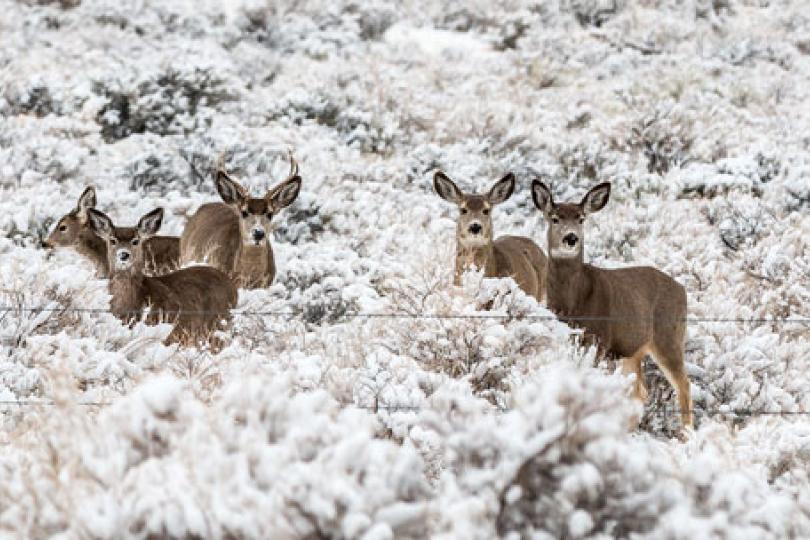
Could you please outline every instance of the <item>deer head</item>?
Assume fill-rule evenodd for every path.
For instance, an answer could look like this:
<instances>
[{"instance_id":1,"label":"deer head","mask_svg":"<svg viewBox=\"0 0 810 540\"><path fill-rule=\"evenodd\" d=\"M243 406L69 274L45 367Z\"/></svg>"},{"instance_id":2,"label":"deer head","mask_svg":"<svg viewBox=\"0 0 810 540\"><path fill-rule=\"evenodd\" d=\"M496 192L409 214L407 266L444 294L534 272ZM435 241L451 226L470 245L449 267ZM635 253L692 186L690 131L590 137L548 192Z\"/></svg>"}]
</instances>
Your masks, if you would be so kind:
<instances>
[{"instance_id":1,"label":"deer head","mask_svg":"<svg viewBox=\"0 0 810 540\"><path fill-rule=\"evenodd\" d=\"M469 248L482 247L492 242L493 235L492 218L491 212L494 206L507 200L514 191L515 183L515 176L510 172L494 184L487 194L483 195L463 193L457 186L445 173L439 171L434 174L434 188L440 197L459 206L459 215L457 221L457 240L460 246Z\"/></svg>"},{"instance_id":2,"label":"deer head","mask_svg":"<svg viewBox=\"0 0 810 540\"><path fill-rule=\"evenodd\" d=\"M162 208L158 208L142 216L136 227L116 227L107 215L94 209L88 209L89 223L93 231L107 242L107 249L110 268L112 272L127 272L138 273L142 272L145 264L144 249L144 242L156 234L161 226L164 212Z\"/></svg>"},{"instance_id":3,"label":"deer head","mask_svg":"<svg viewBox=\"0 0 810 540\"><path fill-rule=\"evenodd\" d=\"M272 219L282 209L290 205L298 196L302 180L298 173L298 165L294 158L290 155L291 165L287 178L268 191L263 197L257 198L251 197L247 189L230 177L222 167L218 167L216 175L216 183L217 189L223 201L234 209L239 216L241 238L244 245L260 246L266 242Z\"/></svg>"},{"instance_id":4,"label":"deer head","mask_svg":"<svg viewBox=\"0 0 810 540\"><path fill-rule=\"evenodd\" d=\"M97 202L95 189L91 186L86 188L78 200L76 207L58 221L52 231L43 242L43 247L47 248L64 247L72 246L78 243L80 239L80 235L87 225L88 217L88 210L95 208Z\"/></svg>"},{"instance_id":5,"label":"deer head","mask_svg":"<svg viewBox=\"0 0 810 540\"><path fill-rule=\"evenodd\" d=\"M543 214L548 224L548 246L550 257L557 259L582 259L584 246L584 222L587 215L601 210L608 202L611 187L609 182L602 183L589 190L579 203L555 203L551 192L547 186L539 180L533 180L532 185L532 198L535 205Z\"/></svg>"}]
</instances>

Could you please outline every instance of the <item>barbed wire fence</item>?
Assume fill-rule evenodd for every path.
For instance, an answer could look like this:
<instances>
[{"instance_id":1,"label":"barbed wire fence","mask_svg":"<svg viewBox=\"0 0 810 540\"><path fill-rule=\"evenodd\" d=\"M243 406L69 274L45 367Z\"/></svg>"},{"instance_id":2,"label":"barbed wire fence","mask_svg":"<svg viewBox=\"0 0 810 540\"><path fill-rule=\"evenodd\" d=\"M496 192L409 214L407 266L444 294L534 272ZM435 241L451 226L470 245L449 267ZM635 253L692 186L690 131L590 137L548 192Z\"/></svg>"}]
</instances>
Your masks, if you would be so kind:
<instances>
[{"instance_id":1,"label":"barbed wire fence","mask_svg":"<svg viewBox=\"0 0 810 540\"><path fill-rule=\"evenodd\" d=\"M638 324L664 320L689 324L704 323L761 324L810 326L810 317L801 316L780 318L768 317L735 317L701 316L665 318L657 317L619 317L589 316L559 317L554 315L499 313L419 313L397 312L345 312L330 314L331 321L367 319L499 320L561 321L568 323L606 321L620 322L626 324ZM51 313L114 314L118 316L145 316L145 309L128 312L114 312L109 308L85 308L65 306L50 306L0 306L0 314L6 316L11 313ZM744 409L738 409L722 406L715 409L694 409L689 412L703 416L734 418L761 416L810 416L810 411L779 411ZM341 406L373 411L414 412L425 410L425 405L365 405L352 402L338 402ZM300 320L304 315L299 311L268 310L231 310L231 316L258 317L283 317ZM25 407L56 406L59 402L51 400L19 399L15 400L0 400L0 405ZM217 315L221 313L208 311L175 311L161 310L159 316L169 318L184 315ZM660 408L647 413L658 416L681 416L681 410L676 408ZM112 401L82 401L72 403L79 406L100 407L111 405ZM19 338L3 338L0 342L4 345L19 346ZM510 408L492 405L497 413L507 413Z\"/></svg>"}]
</instances>

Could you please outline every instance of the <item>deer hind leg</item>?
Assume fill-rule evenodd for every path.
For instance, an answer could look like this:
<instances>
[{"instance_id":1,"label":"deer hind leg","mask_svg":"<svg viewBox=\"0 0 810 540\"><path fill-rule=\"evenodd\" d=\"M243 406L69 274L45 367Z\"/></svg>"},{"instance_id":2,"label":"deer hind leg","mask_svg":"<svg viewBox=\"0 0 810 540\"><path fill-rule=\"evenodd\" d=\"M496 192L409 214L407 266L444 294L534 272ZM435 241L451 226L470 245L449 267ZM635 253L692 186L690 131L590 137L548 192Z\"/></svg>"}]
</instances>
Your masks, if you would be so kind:
<instances>
[{"instance_id":1,"label":"deer hind leg","mask_svg":"<svg viewBox=\"0 0 810 540\"><path fill-rule=\"evenodd\" d=\"M652 351L654 360L664 374L671 386L675 389L678 399L682 424L684 428L693 428L693 423L692 404L690 387L690 383L687 375L683 358L683 352L682 347L677 346L669 348L672 350L662 350L658 346Z\"/></svg>"}]
</instances>

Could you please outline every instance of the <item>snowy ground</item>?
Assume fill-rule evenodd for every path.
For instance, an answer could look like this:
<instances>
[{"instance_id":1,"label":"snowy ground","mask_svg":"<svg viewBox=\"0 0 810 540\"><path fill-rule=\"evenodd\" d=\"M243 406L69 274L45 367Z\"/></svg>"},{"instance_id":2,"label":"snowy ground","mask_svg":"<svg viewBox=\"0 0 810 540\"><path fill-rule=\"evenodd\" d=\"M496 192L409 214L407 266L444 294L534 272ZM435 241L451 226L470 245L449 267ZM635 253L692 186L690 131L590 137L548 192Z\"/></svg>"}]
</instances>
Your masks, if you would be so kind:
<instances>
[{"instance_id":1,"label":"snowy ground","mask_svg":"<svg viewBox=\"0 0 810 540\"><path fill-rule=\"evenodd\" d=\"M672 394L654 367L647 369L653 399L638 431L626 432L635 408L624 397L627 382L576 344L568 328L555 321L521 317L549 314L506 281L483 282L472 274L461 288L450 287L455 211L431 191L431 172L440 167L467 189L484 190L509 169L518 175L518 190L495 214L496 231L544 239L544 223L529 200L528 183L537 176L551 183L559 200L578 197L599 180L613 181L612 200L587 226L587 258L598 264L651 263L687 286L691 318L810 318L810 19L804 2L783 0L564 0L545 2L363 2L293 1L0 0L0 303L15 308L0 315L0 536L14 538L172 537L177 538L473 538L514 537L784 538L810 536L810 415L810 402L810 324L697 320L689 325L687 351L699 427L686 443L673 438ZM228 347L218 354L162 346L168 327L125 327L109 314L71 312L67 308L106 307L106 286L74 252L46 254L38 243L89 183L97 186L100 207L125 224L160 204L168 210L163 232L177 234L199 204L216 199L210 170L223 152L230 171L258 193L285 175L287 148L298 157L305 186L297 202L278 216L274 244L280 273L271 289L240 293L239 310L295 312L294 316L238 316ZM368 319L346 316L358 312L473 314L490 299L504 319ZM46 312L19 311L32 305L60 308Z\"/></svg>"}]
</instances>

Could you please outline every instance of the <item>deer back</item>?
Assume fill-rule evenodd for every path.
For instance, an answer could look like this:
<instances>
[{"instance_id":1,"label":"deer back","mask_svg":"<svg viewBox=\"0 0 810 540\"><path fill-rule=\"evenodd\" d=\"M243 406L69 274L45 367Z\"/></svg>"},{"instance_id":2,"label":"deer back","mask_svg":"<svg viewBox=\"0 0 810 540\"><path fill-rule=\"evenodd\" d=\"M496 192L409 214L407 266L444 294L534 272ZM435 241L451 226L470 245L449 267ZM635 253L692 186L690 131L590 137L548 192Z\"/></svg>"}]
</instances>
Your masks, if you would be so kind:
<instances>
[{"instance_id":1,"label":"deer back","mask_svg":"<svg viewBox=\"0 0 810 540\"><path fill-rule=\"evenodd\" d=\"M546 282L546 258L544 253L534 241L526 237L514 236L504 236L495 240L493 244L493 262L492 269L487 268L485 272L492 273L492 277L512 277L523 291L540 301L544 301Z\"/></svg>"}]
</instances>

